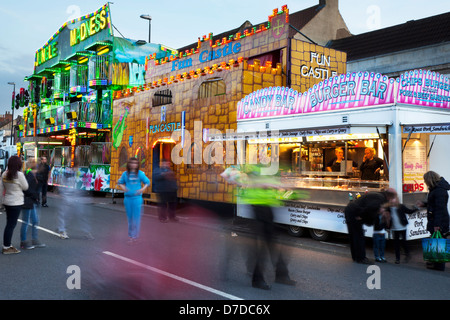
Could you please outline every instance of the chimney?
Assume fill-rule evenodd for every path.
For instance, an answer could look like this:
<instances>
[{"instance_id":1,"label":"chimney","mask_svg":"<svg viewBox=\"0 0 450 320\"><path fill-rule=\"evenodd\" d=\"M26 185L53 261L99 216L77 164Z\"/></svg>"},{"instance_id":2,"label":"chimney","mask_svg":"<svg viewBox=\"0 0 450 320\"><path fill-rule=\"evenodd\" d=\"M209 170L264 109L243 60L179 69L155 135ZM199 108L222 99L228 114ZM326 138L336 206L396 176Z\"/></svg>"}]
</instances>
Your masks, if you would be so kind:
<instances>
[{"instance_id":1,"label":"chimney","mask_svg":"<svg viewBox=\"0 0 450 320\"><path fill-rule=\"evenodd\" d=\"M339 1L337 0L319 0L319 6L324 7L326 6L331 7L337 9L338 9L339 5Z\"/></svg>"}]
</instances>

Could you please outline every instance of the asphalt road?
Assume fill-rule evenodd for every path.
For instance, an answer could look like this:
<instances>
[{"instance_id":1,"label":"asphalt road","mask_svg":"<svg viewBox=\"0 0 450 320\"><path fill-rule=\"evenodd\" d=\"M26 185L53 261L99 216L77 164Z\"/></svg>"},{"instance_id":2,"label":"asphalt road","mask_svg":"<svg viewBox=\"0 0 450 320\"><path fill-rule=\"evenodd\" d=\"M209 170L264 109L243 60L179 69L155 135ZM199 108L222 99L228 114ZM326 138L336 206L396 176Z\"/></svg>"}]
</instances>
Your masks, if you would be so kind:
<instances>
[{"instance_id":1,"label":"asphalt road","mask_svg":"<svg viewBox=\"0 0 450 320\"><path fill-rule=\"evenodd\" d=\"M388 263L371 266L352 263L346 237L338 236L327 242L320 242L307 237L297 238L288 235L285 229L277 228L277 242L289 259L289 273L298 282L295 287L274 283L274 273L270 261L266 262L266 281L272 285L271 291L252 288L250 275L247 271L248 256L254 249L252 221L239 219L223 219L203 209L188 206L179 211L180 222L159 223L154 207L146 207L142 220L140 242L131 246L127 244L127 222L122 203L112 204L109 198L85 198L67 203L58 195L49 194L49 208L40 208L41 222L40 239L48 247L25 250L16 255L0 255L0 300L124 300L134 299L184 301L222 301L249 300L253 301L336 300L449 300L450 270L440 272L426 269L422 260L420 242L410 242L413 256L409 263L394 264L393 248L388 243L387 254ZM56 237L57 212L68 205L75 216L68 223L69 240ZM84 231L80 216L86 217L95 240L84 239ZM13 236L13 245L19 246L19 223ZM5 214L0 216L0 228L4 228ZM368 257L371 258L370 240L368 242Z\"/></svg>"}]
</instances>

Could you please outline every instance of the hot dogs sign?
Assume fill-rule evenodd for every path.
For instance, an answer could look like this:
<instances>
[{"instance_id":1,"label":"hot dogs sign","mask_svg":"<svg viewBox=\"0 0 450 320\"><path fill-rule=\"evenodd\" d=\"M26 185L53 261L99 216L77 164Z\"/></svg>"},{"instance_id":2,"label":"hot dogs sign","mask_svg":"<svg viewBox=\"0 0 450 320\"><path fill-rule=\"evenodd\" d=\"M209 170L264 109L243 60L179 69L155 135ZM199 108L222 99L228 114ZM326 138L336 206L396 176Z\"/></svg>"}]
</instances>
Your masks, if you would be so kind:
<instances>
[{"instance_id":1,"label":"hot dogs sign","mask_svg":"<svg viewBox=\"0 0 450 320\"><path fill-rule=\"evenodd\" d=\"M238 102L238 120L291 115L324 111L331 111L369 106L392 104L396 102L444 108L450 108L449 79L439 74L420 70L417 70L395 79L376 73L363 72L342 74L327 79L315 85L306 92L302 94L290 88L280 87L263 88L248 95ZM405 91L414 92L421 92L419 99L417 94L414 100L405 96ZM423 89L418 88L419 82L424 85ZM429 94L425 100L425 91ZM407 90L412 85L414 89Z\"/></svg>"}]
</instances>

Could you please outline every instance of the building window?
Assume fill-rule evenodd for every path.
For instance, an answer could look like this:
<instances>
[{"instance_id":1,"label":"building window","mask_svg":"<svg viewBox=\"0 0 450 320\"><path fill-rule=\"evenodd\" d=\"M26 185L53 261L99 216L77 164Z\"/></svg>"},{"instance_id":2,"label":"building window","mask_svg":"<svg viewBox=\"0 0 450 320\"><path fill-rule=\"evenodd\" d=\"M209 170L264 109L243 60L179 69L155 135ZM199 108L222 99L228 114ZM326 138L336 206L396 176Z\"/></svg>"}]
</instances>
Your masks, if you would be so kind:
<instances>
[{"instance_id":1,"label":"building window","mask_svg":"<svg viewBox=\"0 0 450 320\"><path fill-rule=\"evenodd\" d=\"M160 90L155 93L153 97L152 104L153 107L170 104L172 103L172 93L170 89L166 89L164 90Z\"/></svg>"},{"instance_id":2,"label":"building window","mask_svg":"<svg viewBox=\"0 0 450 320\"><path fill-rule=\"evenodd\" d=\"M265 66L267 62L271 62L272 67L274 68L276 67L278 63L282 63L282 54L281 50L277 50L271 52L265 53L261 55L251 57L247 60L248 65L254 64L254 60L257 59L260 61L260 66Z\"/></svg>"},{"instance_id":3,"label":"building window","mask_svg":"<svg viewBox=\"0 0 450 320\"><path fill-rule=\"evenodd\" d=\"M199 89L199 94L198 99L212 97L223 95L226 93L226 86L224 80L221 78L214 78L206 80L202 83Z\"/></svg>"}]
</instances>

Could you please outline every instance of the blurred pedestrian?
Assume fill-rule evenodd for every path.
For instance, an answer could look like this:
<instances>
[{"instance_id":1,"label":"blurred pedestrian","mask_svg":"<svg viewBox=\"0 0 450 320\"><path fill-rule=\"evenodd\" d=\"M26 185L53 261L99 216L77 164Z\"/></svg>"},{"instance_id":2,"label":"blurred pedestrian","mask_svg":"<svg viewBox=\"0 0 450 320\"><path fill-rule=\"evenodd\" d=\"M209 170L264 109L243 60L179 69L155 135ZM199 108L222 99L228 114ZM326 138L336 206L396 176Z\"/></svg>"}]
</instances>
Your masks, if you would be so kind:
<instances>
[{"instance_id":1,"label":"blurred pedestrian","mask_svg":"<svg viewBox=\"0 0 450 320\"><path fill-rule=\"evenodd\" d=\"M256 166L246 166L247 179L241 180L244 184L243 200L250 205L255 219L256 231L257 237L254 250L251 252L253 260L247 265L251 268L253 264L252 277L252 286L261 289L268 290L272 287L264 280L264 269L265 253L268 248L273 263L275 267L275 282L293 286L296 285L296 281L290 278L287 266L286 258L284 253L274 241L274 231L275 225L273 219L273 214L272 207L278 206L282 205L278 197L280 185L277 177L261 175L260 167Z\"/></svg>"},{"instance_id":2,"label":"blurred pedestrian","mask_svg":"<svg viewBox=\"0 0 450 320\"><path fill-rule=\"evenodd\" d=\"M354 200L349 202L344 211L350 242L351 255L353 260L358 263L369 264L370 262L366 256L365 243L365 237L363 227L363 225L372 226L375 220L381 213L382 205L386 203L388 200L387 196L392 196L392 192L396 192L392 190L388 192L370 192Z\"/></svg>"},{"instance_id":3,"label":"blurred pedestrian","mask_svg":"<svg viewBox=\"0 0 450 320\"><path fill-rule=\"evenodd\" d=\"M376 262L382 262L384 263L388 261L385 258L386 236L386 230L387 224L390 219L388 216L389 212L383 208L383 209L380 215L376 215L375 220L373 226L373 237L372 235L373 245L374 257Z\"/></svg>"},{"instance_id":4,"label":"blurred pedestrian","mask_svg":"<svg viewBox=\"0 0 450 320\"><path fill-rule=\"evenodd\" d=\"M39 194L41 198L41 203L42 207L48 207L47 202L47 197L48 181L51 168L50 167L47 162L47 158L44 156L40 158L40 162L38 166L37 171L36 178L37 176L38 184Z\"/></svg>"},{"instance_id":5,"label":"blurred pedestrian","mask_svg":"<svg viewBox=\"0 0 450 320\"><path fill-rule=\"evenodd\" d=\"M20 236L21 240L20 248L24 249L43 248L46 244L41 243L38 238L38 231L37 227L39 224L39 217L37 212L36 207L39 202L39 197L38 182L36 178L36 162L34 158L30 158L26 163L26 167L25 176L29 187L24 193L24 204L22 210L22 223ZM31 222L31 241L27 241L27 235L28 227Z\"/></svg>"},{"instance_id":6,"label":"blurred pedestrian","mask_svg":"<svg viewBox=\"0 0 450 320\"><path fill-rule=\"evenodd\" d=\"M149 185L150 181L143 171L139 170L139 162L137 158L133 157L128 160L126 172L125 170L118 181L118 187L124 191L124 203L126 211L128 223L128 234L129 238L128 243L132 244L136 242L139 236L141 217L141 210L143 202L142 194Z\"/></svg>"},{"instance_id":7,"label":"blurred pedestrian","mask_svg":"<svg viewBox=\"0 0 450 320\"><path fill-rule=\"evenodd\" d=\"M417 201L417 206L427 208L427 230L431 236L434 232L439 231L443 237L447 237L449 230L449 222L448 201L449 197L448 192L450 189L449 183L442 177L434 171L429 171L424 174L424 180L428 189L428 194L426 202ZM445 270L445 263L430 263L426 263L428 268L443 271Z\"/></svg>"},{"instance_id":8,"label":"blurred pedestrian","mask_svg":"<svg viewBox=\"0 0 450 320\"><path fill-rule=\"evenodd\" d=\"M89 240L95 240L91 232L91 226L88 220L88 212L83 207L83 191L77 187L77 177L80 173L76 162L72 168L66 168L62 174L61 182L62 186L57 189L61 197L60 205L58 209L57 222L57 231L61 239L68 239L67 226L69 221L73 227L77 224L79 229L83 235L83 238Z\"/></svg>"},{"instance_id":9,"label":"blurred pedestrian","mask_svg":"<svg viewBox=\"0 0 450 320\"><path fill-rule=\"evenodd\" d=\"M22 166L22 160L17 156L11 156L8 161L7 170L2 175L2 182L0 185L0 193L3 197L3 201L2 201L6 211L6 225L4 231L2 254L9 254L20 253L20 251L11 245L13 233L24 202L24 191L28 189L28 184L24 174L21 172Z\"/></svg>"},{"instance_id":10,"label":"blurred pedestrian","mask_svg":"<svg viewBox=\"0 0 450 320\"><path fill-rule=\"evenodd\" d=\"M178 221L178 218L176 216L177 194L177 190L178 188L176 178L174 172L171 170L169 161L164 159L161 163L159 168L156 169L154 173L154 181L153 179L154 190L159 196L159 220L162 222L166 222L170 219L172 221Z\"/></svg>"},{"instance_id":11,"label":"blurred pedestrian","mask_svg":"<svg viewBox=\"0 0 450 320\"><path fill-rule=\"evenodd\" d=\"M396 258L395 263L398 264L400 263L400 249L402 248L406 257L405 262L408 262L410 258L409 250L406 239L406 232L408 221L406 214L411 214L417 211L417 208L411 209L404 205L399 203L399 199L397 194L396 194L390 198L386 206L386 209L389 213L389 220L387 224L389 229L392 231L394 246L395 254Z\"/></svg>"}]
</instances>

